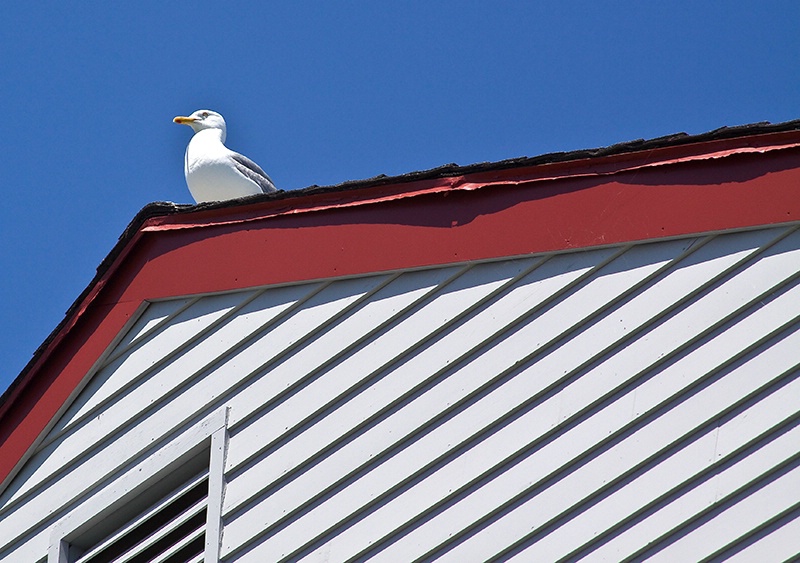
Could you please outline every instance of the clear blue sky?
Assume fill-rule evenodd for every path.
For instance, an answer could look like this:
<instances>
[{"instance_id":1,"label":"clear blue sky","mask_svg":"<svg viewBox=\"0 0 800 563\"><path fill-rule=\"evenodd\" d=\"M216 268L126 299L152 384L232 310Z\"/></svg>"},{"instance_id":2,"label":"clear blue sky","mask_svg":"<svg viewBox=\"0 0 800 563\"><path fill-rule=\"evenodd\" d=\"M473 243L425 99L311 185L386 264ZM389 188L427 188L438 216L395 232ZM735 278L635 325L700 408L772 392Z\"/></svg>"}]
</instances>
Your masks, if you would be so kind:
<instances>
[{"instance_id":1,"label":"clear blue sky","mask_svg":"<svg viewBox=\"0 0 800 563\"><path fill-rule=\"evenodd\" d=\"M0 224L0 391L8 386L94 275L95 269L138 210L150 201L192 202L183 179L182 158L191 130L172 123L171 118L203 107L221 111L228 123L228 146L255 159L283 190L427 169L451 162L464 164L600 146L679 132L698 133L726 125L799 119L800 2L629 2L385 1L338 2L4 2L0 10L0 60L2 220Z\"/></svg>"}]
</instances>

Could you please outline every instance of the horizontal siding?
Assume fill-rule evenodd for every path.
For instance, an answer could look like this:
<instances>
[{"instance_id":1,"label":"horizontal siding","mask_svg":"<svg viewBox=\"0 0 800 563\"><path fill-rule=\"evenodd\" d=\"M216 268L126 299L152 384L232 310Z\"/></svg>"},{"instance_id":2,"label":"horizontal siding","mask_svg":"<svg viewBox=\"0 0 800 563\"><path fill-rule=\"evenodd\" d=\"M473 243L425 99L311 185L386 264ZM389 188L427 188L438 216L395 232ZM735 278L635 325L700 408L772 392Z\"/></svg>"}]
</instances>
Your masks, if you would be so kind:
<instances>
[{"instance_id":1,"label":"horizontal siding","mask_svg":"<svg viewBox=\"0 0 800 563\"><path fill-rule=\"evenodd\" d=\"M114 356L121 355L130 349L131 345L148 335L155 333L159 327L167 323L173 324L176 316L189 306L195 303L199 298L187 298L156 302L146 304L147 314L141 316L120 340L114 350ZM112 358L108 358L106 363L110 363Z\"/></svg>"},{"instance_id":2,"label":"horizontal siding","mask_svg":"<svg viewBox=\"0 0 800 563\"><path fill-rule=\"evenodd\" d=\"M302 433L310 433L306 448L307 461L297 464L298 455L277 448L241 473L232 473L229 488L231 517L223 539L225 548L233 552L242 544L247 555L298 557L325 546L334 561L382 553L373 544L384 542L387 550L415 531L425 539L419 556L474 522L475 515L489 512L503 501L487 482L484 504L467 511L454 502L474 487L515 460L525 448L535 448L537 434L545 437L563 421L577 420L592 403L644 373L671 349L679 351L770 289L752 281L774 269L776 285L797 271L796 241L775 244L777 232L720 237L683 256L692 245L671 247L672 256L681 258L659 274L657 262L638 266L631 250L602 266L562 293L554 287L545 309L535 310L527 323L484 350L476 350L450 373L442 373L443 365L434 363L436 342L413 356L376 382L393 388L396 396L415 383L408 378L439 376L437 384L396 412L365 411L372 403L372 386ZM583 423L590 434L570 433L552 447L568 459L578 458L615 428L629 424L637 406L636 392L627 394ZM238 479L246 482L252 469L256 477L241 490L264 491L244 508L235 505ZM451 529L431 519L431 511L442 511L449 501L457 522ZM470 342L459 335L458 326L441 357L459 358L459 344ZM481 393L480 386L505 374L505 384L479 398L468 393ZM531 369L508 377L520 359L533 354ZM621 299L616 318L597 313L615 299ZM530 407L538 393L540 405L508 423L509 412ZM263 539L249 552L246 544L255 529L265 529ZM459 399L459 388L467 400L454 409L449 421L441 411ZM549 388L571 374L575 390ZM374 425L350 434L347 419ZM302 448L302 434L286 445L287 450ZM284 462L285 452L299 469L295 476ZM608 356L596 369L587 369L586 362L598 359ZM273 476L257 470L261 464L274 468ZM512 481L507 487L511 496L522 486ZM415 552L398 548L397 556L407 558ZM627 370L631 379L618 382L620 370ZM645 331L638 340L625 342L637 331ZM537 357L537 346L553 350ZM747 262L763 249L760 259L751 264ZM473 389L464 375L473 372ZM518 438L530 434L531 443ZM315 452L327 447L323 458Z\"/></svg>"},{"instance_id":3,"label":"horizontal siding","mask_svg":"<svg viewBox=\"0 0 800 563\"><path fill-rule=\"evenodd\" d=\"M705 393L695 395L649 421L647 425L628 432L623 441L598 441L607 430L606 420L591 418L560 439L575 443L590 443L582 457L560 445L558 440L537 451L482 489L479 494L495 503L505 500L507 505L491 519L474 528L474 534L447 553L445 560L460 561L473 556L480 560L500 552L522 550L527 560L550 560L565 556L577 536L550 529L557 519L571 518L571 531L576 532L582 521L575 522L587 500L607 492L606 485L622 474L636 475L646 468L646 483L626 483L626 494L640 493L636 501L645 501L697 473L714 461L716 424L729 402L725 396L725 390L711 387ZM763 386L764 365L757 364L722 380L719 386L747 390L746 384ZM583 538L592 538L595 527L583 528ZM678 452L669 455L675 446L682 446ZM800 343L799 338L790 343L796 347ZM645 543L650 539L639 536L639 541ZM526 482L538 477L531 486ZM547 537L557 532L557 538ZM525 487L517 493L516 487Z\"/></svg>"},{"instance_id":4,"label":"horizontal siding","mask_svg":"<svg viewBox=\"0 0 800 563\"><path fill-rule=\"evenodd\" d=\"M764 559L764 554L769 554L769 558L775 561L789 561L797 555L797 539L800 535L800 516L796 511L792 511L788 516L766 526L756 534L746 539L738 546L739 550L732 553L722 552L721 556L732 562L739 563L750 561L759 561Z\"/></svg>"},{"instance_id":5,"label":"horizontal siding","mask_svg":"<svg viewBox=\"0 0 800 563\"><path fill-rule=\"evenodd\" d=\"M613 560L641 556L677 560L719 555L758 558L779 543L783 554L800 550L792 531L797 529L796 497L800 438L797 403L800 356L800 234L788 227L303 284L152 303L135 322L0 499L0 559L38 561L46 551L52 525L83 508L154 451L216 409L230 406L223 542L223 560L412 560L416 558L469 561L501 556L525 561L588 557Z\"/></svg>"}]
</instances>

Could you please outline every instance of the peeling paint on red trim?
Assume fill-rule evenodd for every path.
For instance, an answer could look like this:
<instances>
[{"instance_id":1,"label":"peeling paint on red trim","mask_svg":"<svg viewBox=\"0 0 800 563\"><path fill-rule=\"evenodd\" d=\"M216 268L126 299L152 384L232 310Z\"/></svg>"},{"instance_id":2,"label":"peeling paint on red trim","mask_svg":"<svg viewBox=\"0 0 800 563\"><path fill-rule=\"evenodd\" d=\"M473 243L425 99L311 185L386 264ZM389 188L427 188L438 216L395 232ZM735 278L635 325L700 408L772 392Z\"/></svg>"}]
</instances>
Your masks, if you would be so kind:
<instances>
[{"instance_id":1,"label":"peeling paint on red trim","mask_svg":"<svg viewBox=\"0 0 800 563\"><path fill-rule=\"evenodd\" d=\"M528 174L517 173L512 177L506 176L483 181L465 176L443 178L427 182L413 190L395 191L396 186L383 186L381 190L367 198L363 197L346 201L340 198L336 201L320 202L310 207L283 205L267 212L263 211L259 214L226 220L217 219L198 222L177 221L159 217L149 219L141 230L147 232L195 228L211 225L217 226L263 220L272 217L321 211L376 204L434 194L456 191L471 191L490 187L528 185L537 182L544 182L564 179L568 177L572 179L590 177L609 176L659 166L718 159L751 153L763 153L800 147L800 143L782 146L750 147L718 151L711 153L648 163L641 163L608 171L593 170L585 173L573 172L568 175L565 171L554 171L549 175L533 174L533 169L528 169Z\"/></svg>"},{"instance_id":2,"label":"peeling paint on red trim","mask_svg":"<svg viewBox=\"0 0 800 563\"><path fill-rule=\"evenodd\" d=\"M378 186L164 216L146 220L33 365L25 372L0 409L0 479L4 487L51 422L81 386L90 370L144 301L261 286L526 254L550 252L800 221L800 132L793 132L707 142L623 155Z\"/></svg>"}]
</instances>

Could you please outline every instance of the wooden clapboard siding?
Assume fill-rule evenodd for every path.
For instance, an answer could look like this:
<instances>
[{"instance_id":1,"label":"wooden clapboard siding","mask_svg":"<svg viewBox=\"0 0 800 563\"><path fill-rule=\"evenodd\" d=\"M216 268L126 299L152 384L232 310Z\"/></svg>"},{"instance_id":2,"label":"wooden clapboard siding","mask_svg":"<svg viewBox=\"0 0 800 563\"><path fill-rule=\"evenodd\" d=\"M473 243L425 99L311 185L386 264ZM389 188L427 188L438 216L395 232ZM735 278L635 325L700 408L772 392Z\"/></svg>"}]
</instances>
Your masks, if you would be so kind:
<instances>
[{"instance_id":1,"label":"wooden clapboard siding","mask_svg":"<svg viewBox=\"0 0 800 563\"><path fill-rule=\"evenodd\" d=\"M373 518L366 517L362 514L357 514L358 508L354 509L354 518L358 518L358 522L352 525L348 523L348 513L342 513L342 508L350 506L349 502L358 507L359 483L363 488L362 496L365 510L377 510L368 506L376 495L374 491L393 486L414 475L414 469L408 470L401 467L392 476L391 463L401 464L403 455L409 459L406 463L418 464L423 472L429 459L423 457L427 454L433 464L442 454L442 450L458 444L458 440L446 435L440 442L431 447L421 445L422 440L413 446L406 446L404 450L370 471L364 470L358 482L340 491L337 487L341 487L343 483L334 484L331 488L339 497L333 497L327 504L318 504L314 511L310 511L306 517L308 530L299 529L296 535L300 537L308 537L314 529L319 528L324 517L331 518L331 532L337 524L344 530L333 540L347 549L352 549L355 544L355 538L359 525L367 530L361 535L365 544L374 543L381 526L392 529L403 528L403 523L399 515L407 513L412 504L414 488L407 494L393 494L395 498L385 499ZM513 450L525 445L514 438L525 432L531 432L537 423L546 430L554 426L558 419L568 417L558 412L564 410L565 396L563 392L555 396L550 416L542 415L537 409L529 415L530 420L522 419L516 423L519 428L504 429L504 433L499 433L493 437L497 443L496 447L486 447L485 443L478 445L468 453L460 457L458 467L454 470L458 474L464 473L469 466L463 459L471 454L479 468L476 473L485 467L492 467L498 460L502 461L513 455ZM712 260L713 256L695 256L697 266L707 273L701 278L686 276L683 268L676 268L676 278L694 279L695 285L709 284L708 269L713 267L708 263L716 263L717 270L710 276L712 283L716 275L732 267L749 256L762 245L774 242L776 233L759 233L757 240L752 234L740 235L740 245L736 245L735 241L727 241L719 246L728 250L729 254L725 255L725 259L719 258ZM445 494L459 485L454 479L463 478L463 475L451 475L441 470L432 474L429 478L434 481L429 488L417 495L417 500L423 507L435 504L438 495ZM594 311L581 301L578 305L571 304L568 298L549 311L553 320L547 323L548 327L556 328L559 322L565 322L570 313L579 318L590 316ZM489 361L484 363L482 373L484 383L491 378L492 372L487 370L496 369L498 373L513 366L520 357L520 350L505 350ZM511 392L505 401L495 401L494 405L500 405L499 412L500 417L516 407L515 400L524 401L536 393L529 389L525 392ZM270 495L269 501L257 506L252 510L262 513L272 507L275 513L292 508L281 501L283 497ZM634 405L623 405L622 409L608 409L608 412L601 411L601 415L612 420L615 415L627 422ZM534 347L531 342L546 341L546 336L534 333L518 344L526 355ZM466 418L465 411L452 420L452 432L464 432L467 436L472 428L461 420ZM559 371L543 371L543 377L553 374L557 376L568 371L563 369L564 360L576 359L573 351L568 351L557 366L553 366L553 370L563 368ZM485 423L487 404L494 406L490 400L473 405L473 410L480 423ZM281 553L280 533L276 533L265 544L265 552L272 552ZM228 525L228 534L224 540L226 546L235 541L235 525ZM301 519L285 522L286 530L299 528L302 524ZM590 378L584 376L576 380L579 385L589 385ZM462 511L457 515L466 518L474 518L474 514L469 511ZM581 392L574 395L578 398L582 397L591 401L593 395ZM570 445L578 452L583 452L580 441ZM600 296L594 306L603 308L606 302ZM448 406L448 396L440 397L440 410L442 405ZM684 333L675 335L673 339L678 340L692 336ZM691 295L693 287L684 287L680 293ZM674 301L670 300L662 306L668 309L675 306ZM609 389L601 386L595 393L608 393ZM547 313L539 315L536 320L547 319ZM231 490L235 490L235 478L229 485ZM296 540L289 536L286 541L289 545ZM654 361L657 361L660 351L656 348ZM432 432L422 439L429 439L436 434ZM727 296L730 291L726 288L720 291ZM577 356L578 364L587 359ZM276 463L280 463L280 456L274 455ZM462 382L453 376L457 386ZM373 449L368 455L378 455ZM346 558L337 554L334 559ZM580 294L578 289L570 297ZM515 381L526 381L521 376ZM427 397L433 396L433 391L429 391ZM320 474L330 474L321 469ZM532 322L529 326L535 327L536 323ZM488 495L493 498L493 502L498 502L492 495ZM505 446L510 451L502 451ZM662 330L666 337L671 336ZM598 295L590 292L586 295ZM337 425L328 425L335 429ZM712 250L709 245L705 250ZM541 367L538 363L533 368ZM699 325L700 330L706 327ZM747 286L747 278L743 285ZM524 334L523 330L516 334ZM557 329L554 334L560 334ZM631 375L638 373L634 370ZM606 434L603 430L601 437ZM726 313L723 309L719 313ZM487 450L482 452L481 447Z\"/></svg>"},{"instance_id":2,"label":"wooden clapboard siding","mask_svg":"<svg viewBox=\"0 0 800 563\"><path fill-rule=\"evenodd\" d=\"M404 560L439 557L454 561L484 560L501 554L524 561L586 556L613 559L642 555L674 560L720 554L757 557L779 546L790 555L797 551L797 488L800 441L797 404L800 355L800 230L778 227L570 252L521 257L262 288L154 302L131 325L0 498L0 560L37 561L46 553L52 526L67 516L85 511L155 452L221 407L230 407L222 540L222 560L347 559Z\"/></svg>"},{"instance_id":3,"label":"wooden clapboard siding","mask_svg":"<svg viewBox=\"0 0 800 563\"><path fill-rule=\"evenodd\" d=\"M402 464L400 458L405 454L409 459L406 463L415 463L424 471L427 463L433 463L442 456L443 448L452 447L459 442L451 436L445 436L439 444L429 447L423 445L418 447L419 452L412 449L414 445L394 445L395 449L403 449L399 452L390 452L391 457L388 461L374 462L375 468L370 468L367 456L375 457L384 452L375 450L383 446L374 439L368 442L369 446L360 448L354 440L342 448L348 447L354 452L362 451L367 468L362 468L361 473L355 473L353 468L348 467L343 471L340 480L336 480L337 475L326 469L322 462L331 461L330 466L335 468L334 452L322 461L312 460L315 465L314 469L319 468L316 473L290 490L292 482L285 485L277 483L275 493L262 494L262 503L253 503L252 511L258 514L257 518L261 526L266 522L270 522L272 530L266 530L270 538L261 544L265 553L281 553L283 548L279 543L282 534L287 537L286 543L290 545L294 542L307 541L309 537L313 538L314 530L322 528L319 533L324 540L326 531L324 517L330 518L328 534L333 535L338 524L342 530L333 540L334 544L338 542L346 549L352 550L358 527L362 526L366 531L361 535L366 545L379 539L379 531L382 525L391 530L402 529L407 526L400 515L408 513L410 505L408 497L392 492L397 500L394 507L387 498L381 499L380 509L385 507L383 515L378 511L375 505L369 506L375 497L380 495L374 491L390 488L414 475L414 470L401 467L392 475L387 467L392 463ZM708 294L714 293L715 284L725 286L717 292L724 296L731 295L728 308L705 312L710 315L708 322L711 326L719 316L724 320L725 316L736 310L739 302L750 303L754 297L759 297L765 289L756 285L758 289L754 294L741 296L732 293L731 288L722 283L734 268L742 268L744 273L748 271L747 262L761 256L757 264L768 259L769 246L774 242L780 243L779 238L784 235L785 231L771 231L773 232L750 233L713 239L704 246L698 241L696 254L685 257L683 261L671 268L668 275L662 272L657 280L653 280L652 293L656 302L662 298L660 313L674 311L680 306L680 302L676 305L675 296L690 302L694 294L704 291ZM557 329L557 322L566 323L565 319L571 313L580 318L590 317L595 312L583 304L575 305L564 299L558 304L562 307L553 307L550 317L554 320L547 325ZM453 487L453 478L442 471L440 484L434 483L430 489L419 494L419 501L424 506L435 505L437 493L444 492ZM553 406L554 415L550 417L540 416L538 412L530 416L531 420L519 425L529 432L537 422L544 425L546 429L555 426L559 411L564 409L563 392L559 398L562 404ZM520 356L511 349L498 354L483 367L494 364L497 374L513 366ZM500 416L515 408L514 397L518 397L521 402L533 395L529 392L511 392L506 402L498 401ZM247 518L246 514L234 514L234 520L228 523L224 540L224 546L235 546L237 520ZM295 500L297 507L295 514L302 517L298 519L289 518L282 525L279 521L269 519L285 512L291 515L293 506L287 503L292 499L303 498L302 494L308 494L305 507ZM493 462L506 460L507 452L497 456L496 450L484 452L476 452L475 456L477 464L483 462L491 467ZM439 405L440 412L454 403L452 395L446 394L438 396L431 389L418 400L435 397L440 400ZM511 443L510 448L519 448L520 444L512 439L523 431L519 429L516 433L508 432L508 439L498 438L498 447ZM281 475L286 470L281 464L280 449L265 458L279 465L275 469L276 474ZM758 268L749 276L745 276L740 284L741 291L746 291L750 286L751 279L764 275ZM574 351L568 351L563 357L560 365L564 366L564 361L572 358L577 365L575 369L579 369L587 358L575 357ZM229 485L230 499L236 499L236 480L244 478L246 472L241 475L234 475ZM344 429L332 422L326 425L324 420L317 426L330 428L329 433L338 431L346 436L348 427ZM327 485L328 503L320 502L321 498L316 498L311 494ZM644 367L633 372L632 376L640 373L646 366L659 361L660 349L655 349L655 358L647 358ZM452 424L453 432L463 431L468 436L471 429L459 421ZM485 416L486 404L476 403L473 409L478 417ZM525 354L531 353L531 341L537 341L529 337L520 341L519 347L527 346ZM688 340L697 335L683 333L674 335L673 339L679 342ZM671 328L665 319L660 323L667 328L660 331L665 339L669 339ZM634 405L629 405L622 410L622 420L627 422ZM693 314L694 308L687 307L688 312L681 316L675 315L677 319L670 324L681 323L682 319ZM243 541L245 543L252 531L247 525L242 525ZM787 249L777 246L772 251L779 257L784 255ZM637 302L629 308L633 314L641 313L642 309ZM491 371L481 371L484 384L491 379ZM593 294L600 295L596 307L601 308L607 306L601 294ZM360 417L367 418L372 413L362 414L363 408L353 407ZM463 510L460 515L466 519L474 518L475 514ZM363 485L362 501L357 501L359 482ZM389 436L389 444L392 444L392 430L387 430L382 436ZM358 514L359 508L364 512L374 511L375 516ZM566 328L551 334L551 338L570 330ZM708 328L700 323L696 330L701 333ZM457 386L463 383L454 376L450 380ZM309 474L310 470L301 467L303 474L298 480ZM424 433L428 431L423 423L417 433ZM307 530L302 529L303 515L307 521ZM263 474L259 474L258 482L264 487ZM462 464L454 471L463 472L466 464ZM346 558L347 554L337 554L333 559ZM794 273L797 264L789 267L789 274ZM781 277L775 279L775 284L779 285L785 278ZM601 327L598 332L607 336L608 331ZM294 538L286 530L298 530ZM451 350L451 358L458 358L459 354ZM403 434L395 430L395 437L399 440ZM789 249L796 243L794 239L787 243ZM797 258L788 258L786 263L791 264ZM349 506L354 506L350 515L346 512ZM577 383L582 383L582 377L575 377ZM299 442L295 440L287 446L292 447ZM436 373L437 365L427 374ZM435 412L428 421L433 421L437 416ZM436 478L440 472L432 473L431 478ZM688 271L692 265L696 269L693 273ZM645 319L649 322L660 322L656 319ZM543 313L536 320L544 318L548 315ZM307 489L309 485L316 485L316 489ZM709 309L718 306L713 301ZM610 392L600 386L600 392ZM362 429L364 437L368 435L368 431ZM403 409L395 416L403 416ZM310 449L309 455L314 456L314 450ZM571 296L578 294L580 290L575 290ZM772 286L768 284L766 291L770 291ZM319 444L319 440L311 440L312 443ZM603 352L604 346L598 346L599 350ZM427 451L428 457L420 459ZM593 295L592 291L587 290L587 295ZM580 397L582 393L575 393L575 397ZM348 460L352 462L353 457L349 455ZM358 521L351 524L348 519ZM546 338L542 338L543 343L547 343ZM402 367L398 367L396 371L402 371ZM232 446L236 439L232 436ZM271 465L266 460L263 465ZM650 333L658 332L651 328ZM410 405L406 410L413 411ZM366 390L362 395L368 397ZM307 539L298 541L297 537ZM703 250L706 254L697 254ZM514 379L524 381L522 377ZM741 301L734 301L738 296ZM529 336L540 336L534 333ZM629 330L637 328L633 325ZM503 357L507 358L503 365ZM484 401L490 405L492 401ZM426 437L432 436L430 431ZM591 343L591 339L584 339ZM283 481L290 480L284 477ZM521 330L516 334L522 334Z\"/></svg>"}]
</instances>

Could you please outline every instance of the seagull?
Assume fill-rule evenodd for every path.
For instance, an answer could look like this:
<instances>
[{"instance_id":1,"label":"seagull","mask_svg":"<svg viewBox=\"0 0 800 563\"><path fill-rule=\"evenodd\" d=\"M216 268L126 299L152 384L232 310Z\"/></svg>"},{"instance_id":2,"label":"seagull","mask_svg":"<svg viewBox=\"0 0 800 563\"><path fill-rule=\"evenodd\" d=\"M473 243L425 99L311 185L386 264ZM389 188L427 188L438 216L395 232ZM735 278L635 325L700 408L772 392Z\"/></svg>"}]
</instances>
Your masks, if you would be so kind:
<instances>
[{"instance_id":1,"label":"seagull","mask_svg":"<svg viewBox=\"0 0 800 563\"><path fill-rule=\"evenodd\" d=\"M213 111L204 109L196 111L189 116L178 116L173 119L175 123L187 125L193 129L194 133L186 149L184 164L185 177L190 192L197 203L233 199L255 194L276 192L277 188L267 174L254 162L248 158L227 148L224 144L226 137L226 124L222 115Z\"/></svg>"}]
</instances>

